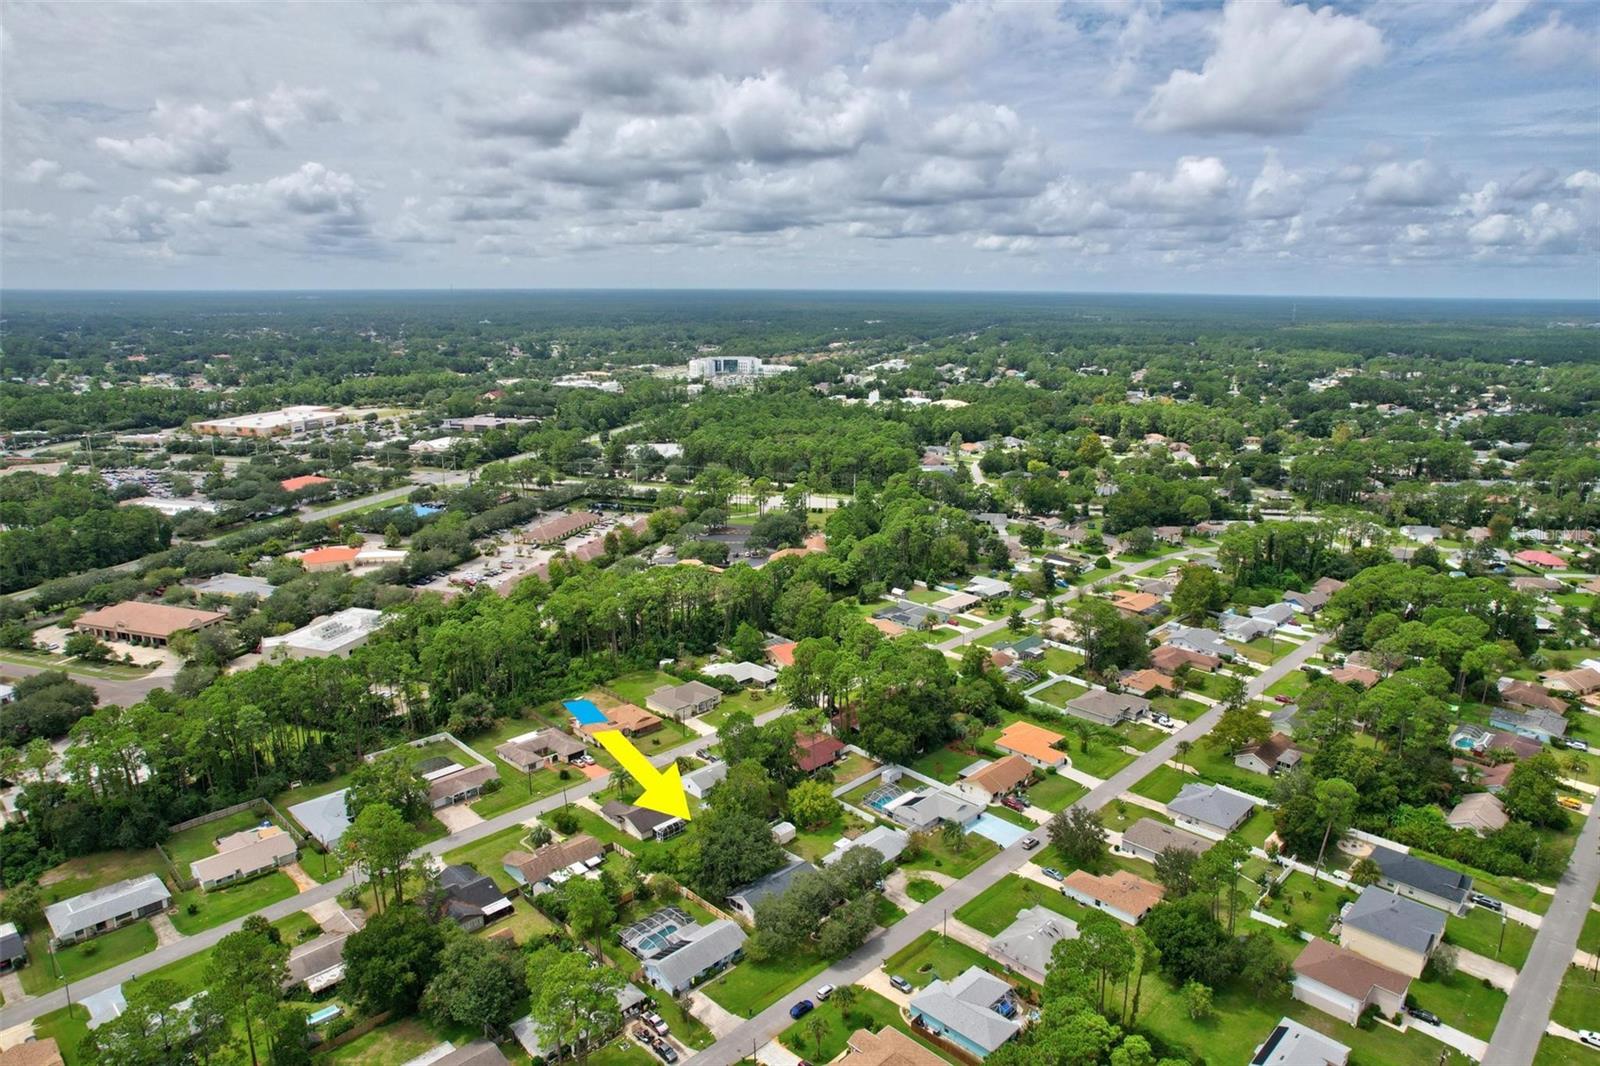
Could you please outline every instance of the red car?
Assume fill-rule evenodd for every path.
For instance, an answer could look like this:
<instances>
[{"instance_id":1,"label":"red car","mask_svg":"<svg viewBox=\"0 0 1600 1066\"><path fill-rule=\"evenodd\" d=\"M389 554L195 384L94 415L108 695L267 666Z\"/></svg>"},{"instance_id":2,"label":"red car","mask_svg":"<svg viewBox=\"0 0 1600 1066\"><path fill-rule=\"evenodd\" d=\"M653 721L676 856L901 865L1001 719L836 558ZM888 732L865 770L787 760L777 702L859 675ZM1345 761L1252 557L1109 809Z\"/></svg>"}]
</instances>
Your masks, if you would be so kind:
<instances>
[{"instance_id":1,"label":"red car","mask_svg":"<svg viewBox=\"0 0 1600 1066\"><path fill-rule=\"evenodd\" d=\"M1008 795L1001 800L1002 804L1008 808L1018 812L1022 812L1026 810L1027 805L1024 801L1013 795Z\"/></svg>"}]
</instances>

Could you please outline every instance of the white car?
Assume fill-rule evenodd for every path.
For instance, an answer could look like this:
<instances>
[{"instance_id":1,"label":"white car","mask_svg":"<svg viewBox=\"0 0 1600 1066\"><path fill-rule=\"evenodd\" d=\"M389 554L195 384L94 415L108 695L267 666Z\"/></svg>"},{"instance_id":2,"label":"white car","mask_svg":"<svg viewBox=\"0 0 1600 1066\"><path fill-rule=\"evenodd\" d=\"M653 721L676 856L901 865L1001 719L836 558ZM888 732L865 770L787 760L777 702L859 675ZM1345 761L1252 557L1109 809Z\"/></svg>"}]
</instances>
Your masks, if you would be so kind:
<instances>
[{"instance_id":1,"label":"white car","mask_svg":"<svg viewBox=\"0 0 1600 1066\"><path fill-rule=\"evenodd\" d=\"M1580 1042L1593 1047L1600 1048L1600 1031L1583 1029L1577 1031L1577 1037Z\"/></svg>"},{"instance_id":2,"label":"white car","mask_svg":"<svg viewBox=\"0 0 1600 1066\"><path fill-rule=\"evenodd\" d=\"M834 986L830 984L825 984L818 987L815 991L816 998L820 1001L825 1001L832 995L835 990Z\"/></svg>"}]
</instances>

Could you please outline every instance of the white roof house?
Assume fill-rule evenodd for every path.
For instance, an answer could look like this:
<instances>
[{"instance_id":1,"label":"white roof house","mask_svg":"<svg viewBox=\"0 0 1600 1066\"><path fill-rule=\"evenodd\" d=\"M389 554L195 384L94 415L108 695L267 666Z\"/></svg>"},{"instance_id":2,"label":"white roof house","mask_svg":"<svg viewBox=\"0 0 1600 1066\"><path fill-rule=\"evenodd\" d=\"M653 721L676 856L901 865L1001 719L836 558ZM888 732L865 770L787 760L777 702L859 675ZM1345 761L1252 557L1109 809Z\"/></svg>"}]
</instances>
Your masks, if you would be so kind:
<instances>
[{"instance_id":1,"label":"white roof house","mask_svg":"<svg viewBox=\"0 0 1600 1066\"><path fill-rule=\"evenodd\" d=\"M165 909L171 902L170 892L159 877L151 874L105 886L45 907L45 917L57 942L71 942L114 929L136 919Z\"/></svg>"}]
</instances>

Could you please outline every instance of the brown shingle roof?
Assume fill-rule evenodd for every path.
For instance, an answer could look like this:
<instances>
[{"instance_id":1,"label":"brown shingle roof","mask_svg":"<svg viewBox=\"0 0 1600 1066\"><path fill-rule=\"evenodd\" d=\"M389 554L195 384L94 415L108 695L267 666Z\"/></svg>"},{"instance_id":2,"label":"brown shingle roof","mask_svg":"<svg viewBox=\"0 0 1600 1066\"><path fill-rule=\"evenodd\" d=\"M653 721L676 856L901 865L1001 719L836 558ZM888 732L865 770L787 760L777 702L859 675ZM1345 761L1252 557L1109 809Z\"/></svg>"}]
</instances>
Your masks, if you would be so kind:
<instances>
[{"instance_id":1,"label":"brown shingle roof","mask_svg":"<svg viewBox=\"0 0 1600 1066\"><path fill-rule=\"evenodd\" d=\"M1019 755L1007 755L991 762L981 770L969 776L966 780L993 794L1007 793L1032 777L1033 766Z\"/></svg>"},{"instance_id":2,"label":"brown shingle roof","mask_svg":"<svg viewBox=\"0 0 1600 1066\"><path fill-rule=\"evenodd\" d=\"M858 1030L849 1037L848 1044L849 1053L839 1061L840 1066L946 1066L945 1060L896 1029L886 1026L875 1034L864 1029Z\"/></svg>"},{"instance_id":3,"label":"brown shingle roof","mask_svg":"<svg viewBox=\"0 0 1600 1066\"><path fill-rule=\"evenodd\" d=\"M470 767L462 768L433 780L429 784L429 792L430 800L437 800L484 783L498 775L496 768L488 764L477 764Z\"/></svg>"},{"instance_id":4,"label":"brown shingle roof","mask_svg":"<svg viewBox=\"0 0 1600 1066\"><path fill-rule=\"evenodd\" d=\"M1078 869L1067 876L1064 883L1078 891L1111 907L1135 916L1141 915L1160 902L1164 896L1164 889L1160 885L1123 870L1118 870L1107 876L1096 875Z\"/></svg>"},{"instance_id":5,"label":"brown shingle roof","mask_svg":"<svg viewBox=\"0 0 1600 1066\"><path fill-rule=\"evenodd\" d=\"M846 746L834 737L824 734L817 734L809 736L802 735L795 738L796 754L796 763L801 772L810 773L832 762Z\"/></svg>"},{"instance_id":6,"label":"brown shingle roof","mask_svg":"<svg viewBox=\"0 0 1600 1066\"><path fill-rule=\"evenodd\" d=\"M1403 998L1409 988L1410 977L1374 962L1329 941L1318 938L1310 941L1291 965L1295 972L1364 1002L1374 987L1385 989Z\"/></svg>"},{"instance_id":7,"label":"brown shingle roof","mask_svg":"<svg viewBox=\"0 0 1600 1066\"><path fill-rule=\"evenodd\" d=\"M518 851L508 852L503 858L504 866L515 867L529 885L535 885L553 873L576 863L585 862L604 853L604 844L588 834L579 834L563 842L549 844L533 853Z\"/></svg>"},{"instance_id":8,"label":"brown shingle roof","mask_svg":"<svg viewBox=\"0 0 1600 1066\"><path fill-rule=\"evenodd\" d=\"M1163 644L1151 652L1151 661L1154 667L1168 673L1175 672L1182 664L1187 663L1194 669L1209 672L1216 669L1220 664L1220 658L1195 652L1185 649Z\"/></svg>"}]
</instances>

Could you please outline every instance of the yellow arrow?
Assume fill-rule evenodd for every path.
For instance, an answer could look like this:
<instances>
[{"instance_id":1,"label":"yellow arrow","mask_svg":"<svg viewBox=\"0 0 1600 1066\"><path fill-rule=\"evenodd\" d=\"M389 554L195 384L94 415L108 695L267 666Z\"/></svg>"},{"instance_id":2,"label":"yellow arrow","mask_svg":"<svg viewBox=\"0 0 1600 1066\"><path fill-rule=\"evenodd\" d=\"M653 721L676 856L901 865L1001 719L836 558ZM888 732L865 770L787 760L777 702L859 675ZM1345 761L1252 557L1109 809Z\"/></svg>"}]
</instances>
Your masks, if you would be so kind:
<instances>
[{"instance_id":1,"label":"yellow arrow","mask_svg":"<svg viewBox=\"0 0 1600 1066\"><path fill-rule=\"evenodd\" d=\"M596 739L627 773L644 786L645 790L636 802L637 806L687 820L691 818L687 799L675 761L664 770L659 770L618 730L607 730L594 733Z\"/></svg>"}]
</instances>

